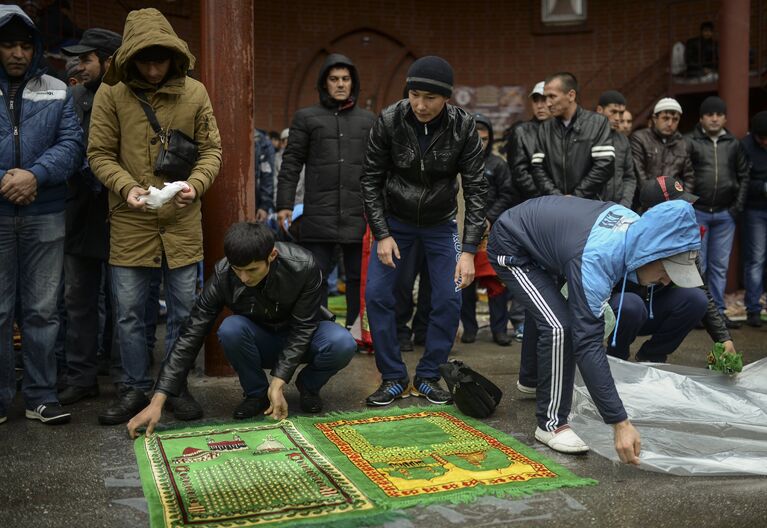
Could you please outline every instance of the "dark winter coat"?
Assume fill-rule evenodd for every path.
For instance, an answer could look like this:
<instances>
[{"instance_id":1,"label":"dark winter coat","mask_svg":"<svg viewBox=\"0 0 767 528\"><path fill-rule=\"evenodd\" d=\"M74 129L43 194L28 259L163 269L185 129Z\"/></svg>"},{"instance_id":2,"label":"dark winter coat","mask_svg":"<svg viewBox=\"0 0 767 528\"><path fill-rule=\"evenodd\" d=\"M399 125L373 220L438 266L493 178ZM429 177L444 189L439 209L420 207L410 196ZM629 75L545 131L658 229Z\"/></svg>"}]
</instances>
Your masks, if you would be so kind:
<instances>
[{"instance_id":1,"label":"dark winter coat","mask_svg":"<svg viewBox=\"0 0 767 528\"><path fill-rule=\"evenodd\" d=\"M624 135L613 130L611 134L612 139L615 150L615 167L613 176L607 181L600 198L604 201L611 201L617 203L626 207L631 208L636 190L637 183L630 143Z\"/></svg>"},{"instance_id":2,"label":"dark winter coat","mask_svg":"<svg viewBox=\"0 0 767 528\"><path fill-rule=\"evenodd\" d=\"M317 81L320 103L300 110L296 113L291 124L288 144L284 153L278 179L277 210L293 209L296 191L302 169L305 165L305 187L301 242L322 242L361 243L366 228L360 191L360 178L368 133L375 118L374 114L357 106L360 85L358 72L351 60L341 54L331 54L325 62ZM326 77L333 66L349 68L352 79L352 92L350 101L340 103L332 99L326 88Z\"/></svg>"},{"instance_id":3,"label":"dark winter coat","mask_svg":"<svg viewBox=\"0 0 767 528\"><path fill-rule=\"evenodd\" d=\"M726 131L714 142L698 124L685 138L689 145L691 160L694 171L694 183L692 192L699 197L693 206L697 209L708 212L715 212L727 209L734 217L744 209L748 190L749 169L747 156L739 140L734 136Z\"/></svg>"},{"instance_id":4,"label":"dark winter coat","mask_svg":"<svg viewBox=\"0 0 767 528\"><path fill-rule=\"evenodd\" d=\"M605 184L613 176L615 156L608 119L603 116L584 109L579 106L576 111L569 126L565 128L561 120L557 118L547 120L539 126L535 150L531 160L533 175L538 189L542 195L571 195L584 198L597 199Z\"/></svg>"},{"instance_id":5,"label":"dark winter coat","mask_svg":"<svg viewBox=\"0 0 767 528\"><path fill-rule=\"evenodd\" d=\"M304 361L313 335L321 319L328 319L321 307L321 272L310 252L294 244L277 242L275 246L279 254L271 264L267 276L256 286L248 287L238 279L227 259L222 259L216 263L213 274L208 279L188 318L180 329L179 336L169 354L159 374L155 389L171 395L178 395L186 382L187 374L192 367L206 336L211 332L220 312L226 307L234 314L243 316L269 331L277 333L288 331L285 343L271 374L289 383L299 364Z\"/></svg>"},{"instance_id":6,"label":"dark winter coat","mask_svg":"<svg viewBox=\"0 0 767 528\"><path fill-rule=\"evenodd\" d=\"M421 152L409 101L404 99L383 110L371 130L362 179L362 191L367 219L376 240L382 240L390 235L386 217L391 216L407 224L426 227L442 224L455 218L457 211L458 176L460 172L466 209L463 236L463 250L474 253L484 233L488 182L484 175L484 155L473 117L465 111L450 104L446 105L439 128L433 132L434 138L429 148Z\"/></svg>"},{"instance_id":7,"label":"dark winter coat","mask_svg":"<svg viewBox=\"0 0 767 528\"><path fill-rule=\"evenodd\" d=\"M742 144L750 161L750 172L746 208L757 209L767 209L767 148L763 147L757 143L753 135L750 134L742 140Z\"/></svg>"},{"instance_id":8,"label":"dark winter coat","mask_svg":"<svg viewBox=\"0 0 767 528\"><path fill-rule=\"evenodd\" d=\"M494 140L491 121L481 114L475 114L475 121L479 124L483 124L489 132L488 144L485 150L485 176L488 182L487 207L486 215L489 222L494 223L498 216L513 205L519 202L513 191L511 173L505 160L492 152Z\"/></svg>"},{"instance_id":9,"label":"dark winter coat","mask_svg":"<svg viewBox=\"0 0 767 528\"><path fill-rule=\"evenodd\" d=\"M630 136L630 141L639 190L643 184L660 176L666 176L675 178L684 183L686 192L691 192L694 184L694 175L689 153L689 148L682 135L678 132L669 137L663 136L653 126L635 132Z\"/></svg>"},{"instance_id":10,"label":"dark winter coat","mask_svg":"<svg viewBox=\"0 0 767 528\"><path fill-rule=\"evenodd\" d=\"M65 250L67 254L103 260L107 260L109 255L108 202L109 192L93 174L89 167L85 166L73 175L69 182L66 204L66 229ZM97 86L90 88L79 84L72 89L74 107L84 132L85 140L87 145L91 111Z\"/></svg>"}]
</instances>

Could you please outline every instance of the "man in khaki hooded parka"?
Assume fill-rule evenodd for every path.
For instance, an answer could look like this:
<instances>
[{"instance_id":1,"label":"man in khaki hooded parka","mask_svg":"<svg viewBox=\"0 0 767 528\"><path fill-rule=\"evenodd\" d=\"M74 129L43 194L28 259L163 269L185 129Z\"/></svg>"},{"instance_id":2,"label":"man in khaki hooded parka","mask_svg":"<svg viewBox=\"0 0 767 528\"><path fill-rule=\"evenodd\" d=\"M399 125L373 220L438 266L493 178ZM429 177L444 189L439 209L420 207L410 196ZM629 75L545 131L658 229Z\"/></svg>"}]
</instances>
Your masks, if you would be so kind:
<instances>
[{"instance_id":1,"label":"man in khaki hooded parka","mask_svg":"<svg viewBox=\"0 0 767 528\"><path fill-rule=\"evenodd\" d=\"M220 138L207 91L201 83L185 75L194 66L195 58L161 13L150 8L130 12L127 17L121 46L116 53L95 98L91 118L88 157L93 174L110 190L110 266L117 335L122 359L122 379L114 380L120 388L117 401L99 415L99 422L106 425L123 424L149 403L145 393L152 388L145 338L145 308L152 271L159 267L162 271L168 309L166 351L170 349L194 303L197 263L203 259L200 198L211 186L220 168L221 158ZM143 199L150 185L161 189L166 181L152 170L162 144L143 111L136 92L142 92L152 107L163 129L175 128L194 138L199 150L199 157L188 179L189 190L179 192L172 201L155 210L147 209ZM202 416L202 410L186 390L171 402L177 419L193 419Z\"/></svg>"}]
</instances>

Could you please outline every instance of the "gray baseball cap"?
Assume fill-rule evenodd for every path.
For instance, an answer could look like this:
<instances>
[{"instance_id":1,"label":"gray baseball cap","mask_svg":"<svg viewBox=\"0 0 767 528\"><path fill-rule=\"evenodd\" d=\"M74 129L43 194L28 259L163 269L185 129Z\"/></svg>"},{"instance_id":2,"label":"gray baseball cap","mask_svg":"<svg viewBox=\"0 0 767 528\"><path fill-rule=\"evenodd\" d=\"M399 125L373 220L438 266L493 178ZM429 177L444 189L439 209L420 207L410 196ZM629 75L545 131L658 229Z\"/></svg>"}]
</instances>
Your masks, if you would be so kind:
<instances>
[{"instance_id":1,"label":"gray baseball cap","mask_svg":"<svg viewBox=\"0 0 767 528\"><path fill-rule=\"evenodd\" d=\"M95 51L100 51L108 55L112 56L122 43L122 36L109 30L98 28L92 28L85 31L79 43L71 46L62 47L62 52L67 55L77 56L89 53Z\"/></svg>"}]
</instances>

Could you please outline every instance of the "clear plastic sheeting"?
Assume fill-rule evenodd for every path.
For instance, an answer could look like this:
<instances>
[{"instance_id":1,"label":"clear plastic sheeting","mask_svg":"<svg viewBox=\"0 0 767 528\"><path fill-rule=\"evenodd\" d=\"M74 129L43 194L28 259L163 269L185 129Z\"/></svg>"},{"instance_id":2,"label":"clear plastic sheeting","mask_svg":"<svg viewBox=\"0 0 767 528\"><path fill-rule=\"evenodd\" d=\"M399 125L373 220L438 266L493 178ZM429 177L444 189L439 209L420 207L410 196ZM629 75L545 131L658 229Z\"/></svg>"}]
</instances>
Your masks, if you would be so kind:
<instances>
[{"instance_id":1,"label":"clear plastic sheeting","mask_svg":"<svg viewBox=\"0 0 767 528\"><path fill-rule=\"evenodd\" d=\"M644 364L632 363L609 357L609 363L617 388L631 421L641 434L642 447L639 467L646 470L689 476L704 475L767 475L767 358L745 366L740 374L729 376L706 369L664 364ZM594 452L615 461L619 460L614 448L612 427L604 424L579 374L576 379L571 420L572 427Z\"/></svg>"}]
</instances>

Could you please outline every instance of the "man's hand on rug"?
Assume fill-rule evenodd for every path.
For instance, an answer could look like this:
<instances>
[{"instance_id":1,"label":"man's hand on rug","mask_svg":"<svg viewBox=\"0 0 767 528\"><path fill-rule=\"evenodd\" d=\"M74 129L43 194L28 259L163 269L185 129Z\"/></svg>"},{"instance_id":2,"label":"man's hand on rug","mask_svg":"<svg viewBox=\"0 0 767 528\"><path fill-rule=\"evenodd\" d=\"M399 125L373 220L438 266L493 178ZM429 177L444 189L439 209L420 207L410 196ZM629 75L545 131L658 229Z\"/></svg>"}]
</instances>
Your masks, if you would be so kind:
<instances>
[{"instance_id":1,"label":"man's hand on rug","mask_svg":"<svg viewBox=\"0 0 767 528\"><path fill-rule=\"evenodd\" d=\"M638 432L630 422L629 420L623 420L625 421L613 424L614 430L614 443L616 451L621 461L628 464L640 465L639 457L641 446L640 436Z\"/></svg>"},{"instance_id":2,"label":"man's hand on rug","mask_svg":"<svg viewBox=\"0 0 767 528\"><path fill-rule=\"evenodd\" d=\"M729 354L736 355L737 353L734 344L732 340L728 340L723 342L724 348L724 352L725 354Z\"/></svg>"},{"instance_id":3,"label":"man's hand on rug","mask_svg":"<svg viewBox=\"0 0 767 528\"><path fill-rule=\"evenodd\" d=\"M269 415L276 420L281 420L288 417L288 405L283 393L283 389L285 385L285 381L279 378L273 378L268 389L268 396L270 404L269 408L265 411L264 415Z\"/></svg>"},{"instance_id":4,"label":"man's hand on rug","mask_svg":"<svg viewBox=\"0 0 767 528\"><path fill-rule=\"evenodd\" d=\"M137 414L128 422L127 426L130 437L135 440L139 435L138 428L146 426L146 435L149 436L153 433L156 425L160 420L164 404L167 398L166 394L157 391L152 398L150 404Z\"/></svg>"}]
</instances>

